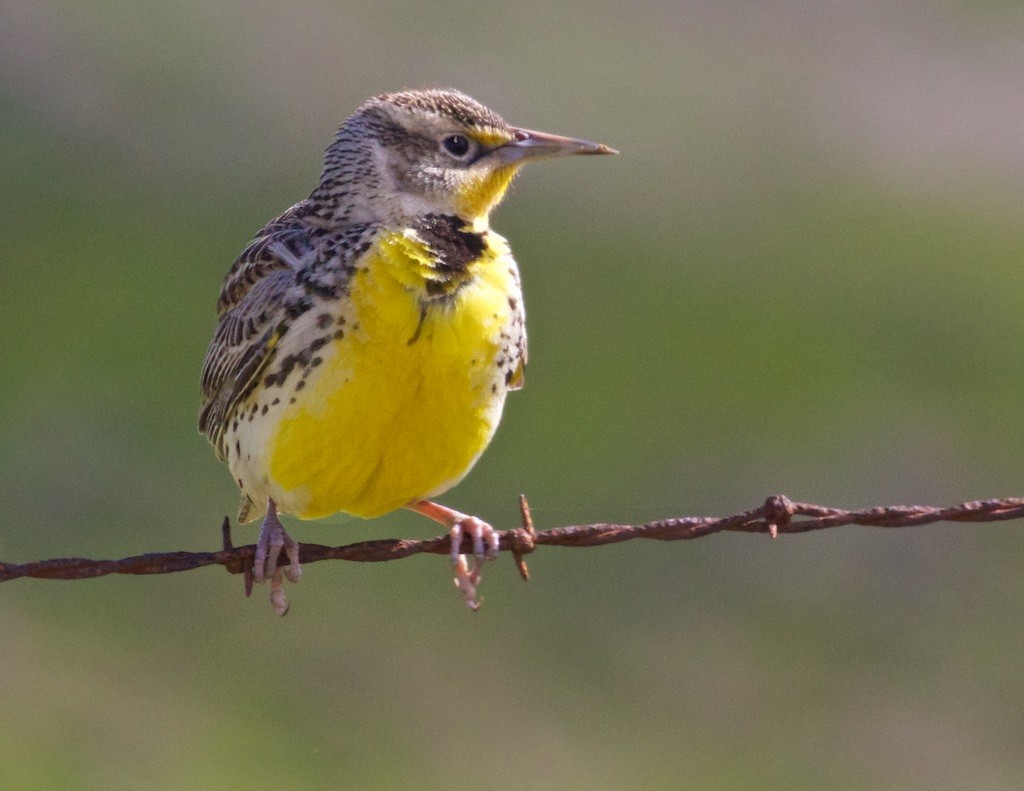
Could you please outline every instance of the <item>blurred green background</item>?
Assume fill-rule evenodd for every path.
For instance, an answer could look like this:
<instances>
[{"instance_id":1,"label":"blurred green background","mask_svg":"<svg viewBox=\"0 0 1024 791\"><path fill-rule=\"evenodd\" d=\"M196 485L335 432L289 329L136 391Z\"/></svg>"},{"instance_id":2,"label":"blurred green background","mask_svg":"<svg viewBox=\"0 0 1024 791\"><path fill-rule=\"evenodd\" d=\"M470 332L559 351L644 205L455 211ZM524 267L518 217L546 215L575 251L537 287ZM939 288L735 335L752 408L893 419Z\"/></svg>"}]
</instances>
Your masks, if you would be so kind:
<instances>
[{"instance_id":1,"label":"blurred green background","mask_svg":"<svg viewBox=\"0 0 1024 791\"><path fill-rule=\"evenodd\" d=\"M199 374L223 274L255 229L313 188L323 149L340 121L368 95L405 86L456 85L520 125L600 140L621 149L619 157L529 167L492 222L511 241L523 272L532 349L526 389L512 397L493 447L446 503L512 527L518 492L529 494L539 526L739 511L774 493L845 507L1022 495L1024 422L1024 203L1024 11L1018 3L934 2L593 3L413 4L110 2L5 1L0 6L0 416L0 558L7 562L217 547L221 515L236 512L236 487L195 428ZM1024 769L1022 525L1011 524L890 531L850 528L788 538L724 535L684 544L640 542L590 550L545 549L530 557L533 581L522 584L507 556L487 571L482 612L464 610L440 557L383 565L315 564L291 591L292 613L274 618L263 589L246 601L240 579L214 569L151 578L9 582L0 591L0 789L471 788L476 789L854 789L1019 788ZM340 518L291 526L298 540L332 544L438 532L422 519L401 514L371 522Z\"/></svg>"}]
</instances>

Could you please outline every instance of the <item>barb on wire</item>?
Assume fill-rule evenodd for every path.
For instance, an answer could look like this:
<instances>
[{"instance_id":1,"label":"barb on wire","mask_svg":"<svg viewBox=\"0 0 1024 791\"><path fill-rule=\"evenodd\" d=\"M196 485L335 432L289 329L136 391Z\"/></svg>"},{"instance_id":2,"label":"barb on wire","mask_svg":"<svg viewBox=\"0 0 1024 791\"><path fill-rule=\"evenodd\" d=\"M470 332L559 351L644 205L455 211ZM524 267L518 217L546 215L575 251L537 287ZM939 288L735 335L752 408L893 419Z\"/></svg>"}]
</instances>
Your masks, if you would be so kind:
<instances>
[{"instance_id":1,"label":"barb on wire","mask_svg":"<svg viewBox=\"0 0 1024 791\"><path fill-rule=\"evenodd\" d=\"M1024 497L967 502L945 508L922 506L887 506L852 511L792 501L784 495L774 495L758 507L726 517L677 517L635 525L601 523L560 527L535 531L525 496L520 499L523 527L500 532L500 550L511 552L524 579L529 579L523 556L542 546L585 547L607 545L640 538L668 541L694 539L725 531L777 534L798 533L853 524L874 527L902 528L941 522L990 522L1024 518ZM223 565L230 573L250 572L255 545L232 546L229 520L225 517L222 528L223 548L213 552L182 551L144 554L115 560L97 560L78 558L53 559L19 564L0 563L0 582L26 577L65 580L91 578L112 574L157 574L184 571L211 565ZM300 544L303 565L322 560L344 560L362 562L389 561L424 553L449 555L450 548L448 535L425 540L391 539L366 541L335 547L313 544ZM461 551L471 553L471 538L465 537Z\"/></svg>"}]
</instances>

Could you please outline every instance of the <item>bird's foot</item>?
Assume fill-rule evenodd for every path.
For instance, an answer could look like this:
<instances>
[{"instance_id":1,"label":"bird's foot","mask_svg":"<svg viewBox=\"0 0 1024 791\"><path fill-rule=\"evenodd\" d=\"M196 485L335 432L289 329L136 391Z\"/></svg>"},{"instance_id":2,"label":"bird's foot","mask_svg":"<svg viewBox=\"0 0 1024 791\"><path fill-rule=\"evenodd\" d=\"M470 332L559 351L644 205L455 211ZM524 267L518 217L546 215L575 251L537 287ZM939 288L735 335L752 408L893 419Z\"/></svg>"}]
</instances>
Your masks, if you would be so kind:
<instances>
[{"instance_id":1,"label":"bird's foot","mask_svg":"<svg viewBox=\"0 0 1024 791\"><path fill-rule=\"evenodd\" d=\"M409 508L449 528L451 564L455 572L454 584L463 596L467 607L475 611L480 607L477 591L484 564L498 556L500 548L500 536L492 526L480 519L426 500L410 503ZM473 545L473 562L460 551L464 535L470 535Z\"/></svg>"},{"instance_id":2,"label":"bird's foot","mask_svg":"<svg viewBox=\"0 0 1024 791\"><path fill-rule=\"evenodd\" d=\"M299 545L285 530L278 517L276 505L272 499L268 499L267 513L262 524L259 538L253 560L253 581L261 583L269 579L271 604L278 615L286 615L289 607L283 586L284 579L294 583L300 580L302 571L299 559ZM288 566L278 567L278 559L283 549L289 561Z\"/></svg>"},{"instance_id":3,"label":"bird's foot","mask_svg":"<svg viewBox=\"0 0 1024 791\"><path fill-rule=\"evenodd\" d=\"M451 559L456 575L453 581L457 589L463 594L467 607L474 611L478 610L480 606L476 590L481 578L483 566L486 561L495 559L498 555L500 545L498 533L492 526L476 517L459 514L459 519L450 527ZM467 532L473 539L473 564L469 562L467 556L459 552L463 537Z\"/></svg>"}]
</instances>

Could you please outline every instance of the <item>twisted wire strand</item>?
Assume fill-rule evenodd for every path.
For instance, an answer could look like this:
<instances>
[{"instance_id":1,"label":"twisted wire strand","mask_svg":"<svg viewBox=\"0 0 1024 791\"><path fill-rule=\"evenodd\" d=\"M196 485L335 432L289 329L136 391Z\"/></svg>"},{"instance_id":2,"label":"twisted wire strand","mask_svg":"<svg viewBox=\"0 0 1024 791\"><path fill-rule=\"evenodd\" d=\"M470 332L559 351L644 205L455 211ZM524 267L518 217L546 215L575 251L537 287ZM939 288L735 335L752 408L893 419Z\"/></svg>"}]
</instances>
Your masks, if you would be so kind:
<instances>
[{"instance_id":1,"label":"twisted wire strand","mask_svg":"<svg viewBox=\"0 0 1024 791\"><path fill-rule=\"evenodd\" d=\"M948 508L900 505L848 510L792 501L784 495L773 495L758 507L725 517L676 517L634 525L602 523L564 526L540 531L534 529L526 497L520 496L522 527L500 532L500 550L511 552L524 579L529 579L523 556L542 546L581 547L603 546L636 539L670 541L696 539L724 531L768 534L772 536L853 525L890 528L914 527L939 522L977 523L1024 519L1024 497L965 502ZM249 582L255 545L232 546L229 519L225 517L222 527L223 548L213 552L182 551L150 553L111 560L76 558L57 558L19 564L0 563L0 583L21 578L74 580L117 574L159 574L179 572L219 564L232 573L244 573ZM302 543L300 549L303 565L324 560L342 560L358 562L385 562L420 554L450 554L450 539L445 535L425 540L393 539L365 541L335 547ZM472 553L471 539L465 537L461 551Z\"/></svg>"}]
</instances>

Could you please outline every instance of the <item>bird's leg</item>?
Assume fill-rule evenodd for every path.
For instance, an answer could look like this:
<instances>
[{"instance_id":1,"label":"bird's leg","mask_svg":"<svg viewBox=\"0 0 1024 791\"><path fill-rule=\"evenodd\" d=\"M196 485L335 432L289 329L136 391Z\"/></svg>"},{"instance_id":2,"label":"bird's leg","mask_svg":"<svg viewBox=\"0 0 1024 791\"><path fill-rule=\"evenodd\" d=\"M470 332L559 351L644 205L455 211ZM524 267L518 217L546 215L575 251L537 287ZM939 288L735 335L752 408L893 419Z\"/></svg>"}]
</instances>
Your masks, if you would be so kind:
<instances>
[{"instance_id":1,"label":"bird's leg","mask_svg":"<svg viewBox=\"0 0 1024 791\"><path fill-rule=\"evenodd\" d=\"M451 547L451 562L456 574L454 583L463 595L468 607L476 611L480 605L477 599L476 588L480 580L484 562L496 558L500 548L500 542L498 534L492 526L477 517L467 515L428 500L421 500L408 504L408 508L437 522L448 528ZM471 567L466 557L459 551L463 536L467 532L473 539L474 561Z\"/></svg>"},{"instance_id":2,"label":"bird's leg","mask_svg":"<svg viewBox=\"0 0 1024 791\"><path fill-rule=\"evenodd\" d=\"M271 583L270 599L275 611L280 615L285 615L289 607L283 588L283 579L298 583L302 573L299 561L299 545L285 530L278 516L276 504L272 498L268 498L267 512L263 522L253 561L253 580L260 583L269 578ZM278 568L278 558L283 548L289 560L289 565L284 568Z\"/></svg>"}]
</instances>

